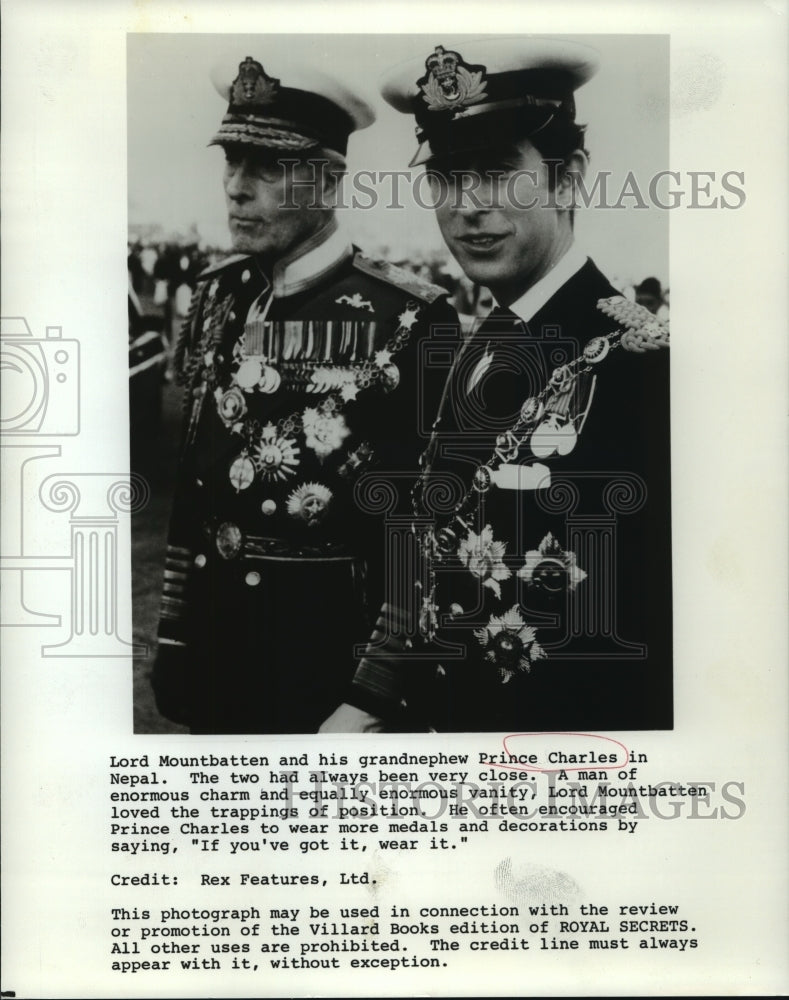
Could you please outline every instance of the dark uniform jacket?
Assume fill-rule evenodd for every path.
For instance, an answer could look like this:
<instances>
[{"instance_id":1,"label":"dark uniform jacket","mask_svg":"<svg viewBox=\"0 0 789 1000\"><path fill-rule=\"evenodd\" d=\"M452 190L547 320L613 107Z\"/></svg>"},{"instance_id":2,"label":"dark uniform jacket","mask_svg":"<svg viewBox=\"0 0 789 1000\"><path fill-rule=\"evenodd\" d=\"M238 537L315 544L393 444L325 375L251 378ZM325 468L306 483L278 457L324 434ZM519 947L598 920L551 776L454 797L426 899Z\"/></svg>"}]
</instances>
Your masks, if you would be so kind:
<instances>
[{"instance_id":1,"label":"dark uniform jacket","mask_svg":"<svg viewBox=\"0 0 789 1000\"><path fill-rule=\"evenodd\" d=\"M672 653L668 349L633 352L633 333L618 340L624 326L597 305L607 300L630 307L589 260L525 323L509 310L495 309L462 345L456 343L448 382L426 459L422 511L433 519L438 557L416 583L423 605L421 630L401 607L388 608L355 677L349 702L388 721L388 725L456 731L507 731L670 728L672 724ZM506 435L535 396L546 410L516 444ZM575 377L562 389L562 367L578 358ZM499 448L500 455L487 470L478 471Z\"/></svg>"},{"instance_id":2,"label":"dark uniform jacket","mask_svg":"<svg viewBox=\"0 0 789 1000\"><path fill-rule=\"evenodd\" d=\"M314 732L340 701L356 666L354 646L365 642L384 595L384 520L405 503L426 438L419 433L418 345L433 323L457 323L443 290L386 263L368 259L343 243L337 233L279 267L270 281L249 257L235 257L201 275L180 353L187 388L186 431L170 530L154 684L159 711L199 732Z\"/></svg>"}]
</instances>

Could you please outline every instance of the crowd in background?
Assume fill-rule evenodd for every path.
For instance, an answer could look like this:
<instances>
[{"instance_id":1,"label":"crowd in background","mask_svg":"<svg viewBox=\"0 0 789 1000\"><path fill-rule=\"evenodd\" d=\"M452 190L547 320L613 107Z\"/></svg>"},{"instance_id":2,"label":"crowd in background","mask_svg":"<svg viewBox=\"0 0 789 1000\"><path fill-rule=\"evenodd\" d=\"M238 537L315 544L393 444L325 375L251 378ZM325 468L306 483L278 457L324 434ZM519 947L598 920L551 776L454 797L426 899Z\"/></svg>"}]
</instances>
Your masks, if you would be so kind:
<instances>
[{"instance_id":1,"label":"crowd in background","mask_svg":"<svg viewBox=\"0 0 789 1000\"><path fill-rule=\"evenodd\" d=\"M198 275L207 267L219 261L228 254L226 250L208 246L191 237L165 239L139 238L128 243L128 266L130 285L145 309L162 317L165 334L171 346L188 308ZM391 261L402 267L412 270L425 279L446 289L465 327L469 328L475 317L487 314L493 303L488 290L470 282L455 263L442 253L418 253L409 259ZM669 292L656 277L647 277L639 282L624 280L612 281L630 299L638 302L663 319L669 316ZM390 259L387 247L367 251L370 255Z\"/></svg>"}]
</instances>

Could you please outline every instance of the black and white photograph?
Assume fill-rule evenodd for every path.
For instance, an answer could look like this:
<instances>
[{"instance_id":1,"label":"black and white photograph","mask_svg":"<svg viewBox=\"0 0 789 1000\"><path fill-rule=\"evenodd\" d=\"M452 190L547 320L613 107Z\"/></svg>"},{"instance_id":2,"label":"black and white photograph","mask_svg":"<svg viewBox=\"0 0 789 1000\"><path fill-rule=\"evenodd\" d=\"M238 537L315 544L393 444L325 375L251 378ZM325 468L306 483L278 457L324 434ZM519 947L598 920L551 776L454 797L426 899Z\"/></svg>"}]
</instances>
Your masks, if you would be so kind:
<instances>
[{"instance_id":1,"label":"black and white photograph","mask_svg":"<svg viewBox=\"0 0 789 1000\"><path fill-rule=\"evenodd\" d=\"M687 5L677 0L524 3L193 0L3 0L0 375L0 602L2 806L2 998L71 998L769 996L789 993L787 941L787 541L787 28L787 0Z\"/></svg>"},{"instance_id":2,"label":"black and white photograph","mask_svg":"<svg viewBox=\"0 0 789 1000\"><path fill-rule=\"evenodd\" d=\"M128 36L129 298L149 361L130 381L159 382L159 421L151 421L150 395L131 396L132 467L152 481L154 501L134 522L135 638L156 653L138 665L136 732L165 731L166 720L197 733L488 732L672 728L672 650L668 232L672 179L668 174L668 36L219 36L145 34Z\"/></svg>"}]
</instances>

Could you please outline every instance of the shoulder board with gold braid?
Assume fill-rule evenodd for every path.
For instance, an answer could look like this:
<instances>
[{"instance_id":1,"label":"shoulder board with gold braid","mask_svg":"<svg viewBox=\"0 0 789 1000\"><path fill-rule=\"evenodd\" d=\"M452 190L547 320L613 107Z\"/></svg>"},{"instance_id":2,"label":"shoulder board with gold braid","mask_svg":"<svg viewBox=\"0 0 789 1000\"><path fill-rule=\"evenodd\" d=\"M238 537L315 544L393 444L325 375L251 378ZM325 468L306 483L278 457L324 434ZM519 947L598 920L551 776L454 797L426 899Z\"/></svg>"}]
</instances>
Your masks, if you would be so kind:
<instances>
[{"instance_id":1,"label":"shoulder board with gold braid","mask_svg":"<svg viewBox=\"0 0 789 1000\"><path fill-rule=\"evenodd\" d=\"M597 309L617 323L622 330L620 343L623 348L634 353L643 353L648 349L668 348L670 339L669 324L667 320L660 320L645 307L628 299L621 294L598 300Z\"/></svg>"},{"instance_id":2,"label":"shoulder board with gold braid","mask_svg":"<svg viewBox=\"0 0 789 1000\"><path fill-rule=\"evenodd\" d=\"M430 283L412 272L386 261L367 257L360 253L356 253L353 261L354 267L366 274L378 278L430 304L443 295L447 295L447 290L440 286Z\"/></svg>"},{"instance_id":3,"label":"shoulder board with gold braid","mask_svg":"<svg viewBox=\"0 0 789 1000\"><path fill-rule=\"evenodd\" d=\"M213 277L229 269L246 261L251 261L252 259L249 255L241 254L232 255L204 269L197 277L197 281L203 281Z\"/></svg>"}]
</instances>

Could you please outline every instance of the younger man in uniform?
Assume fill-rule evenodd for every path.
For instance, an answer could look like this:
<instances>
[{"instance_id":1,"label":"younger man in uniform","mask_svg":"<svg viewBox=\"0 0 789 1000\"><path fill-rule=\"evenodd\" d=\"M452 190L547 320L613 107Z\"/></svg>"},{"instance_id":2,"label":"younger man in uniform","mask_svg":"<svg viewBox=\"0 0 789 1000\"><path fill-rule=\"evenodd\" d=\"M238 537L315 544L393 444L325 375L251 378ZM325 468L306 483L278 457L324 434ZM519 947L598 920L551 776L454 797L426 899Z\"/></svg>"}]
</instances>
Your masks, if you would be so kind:
<instances>
[{"instance_id":1,"label":"younger man in uniform","mask_svg":"<svg viewBox=\"0 0 789 1000\"><path fill-rule=\"evenodd\" d=\"M668 350L668 330L646 310L624 299L574 242L574 193L587 165L583 128L575 122L574 92L597 68L593 50L551 38L464 41L457 51L441 45L389 76L382 94L399 111L415 115L420 145L411 165L424 163L432 178L437 218L448 248L471 280L489 288L498 305L456 351L423 464L416 514L432 523L423 533L424 570L413 584L422 601L418 623L398 608L386 607L345 702L323 727L324 731L368 731L400 727L405 705L416 728L493 731L658 728L672 725ZM437 510L432 498L440 485L452 499Z\"/></svg>"}]
</instances>

